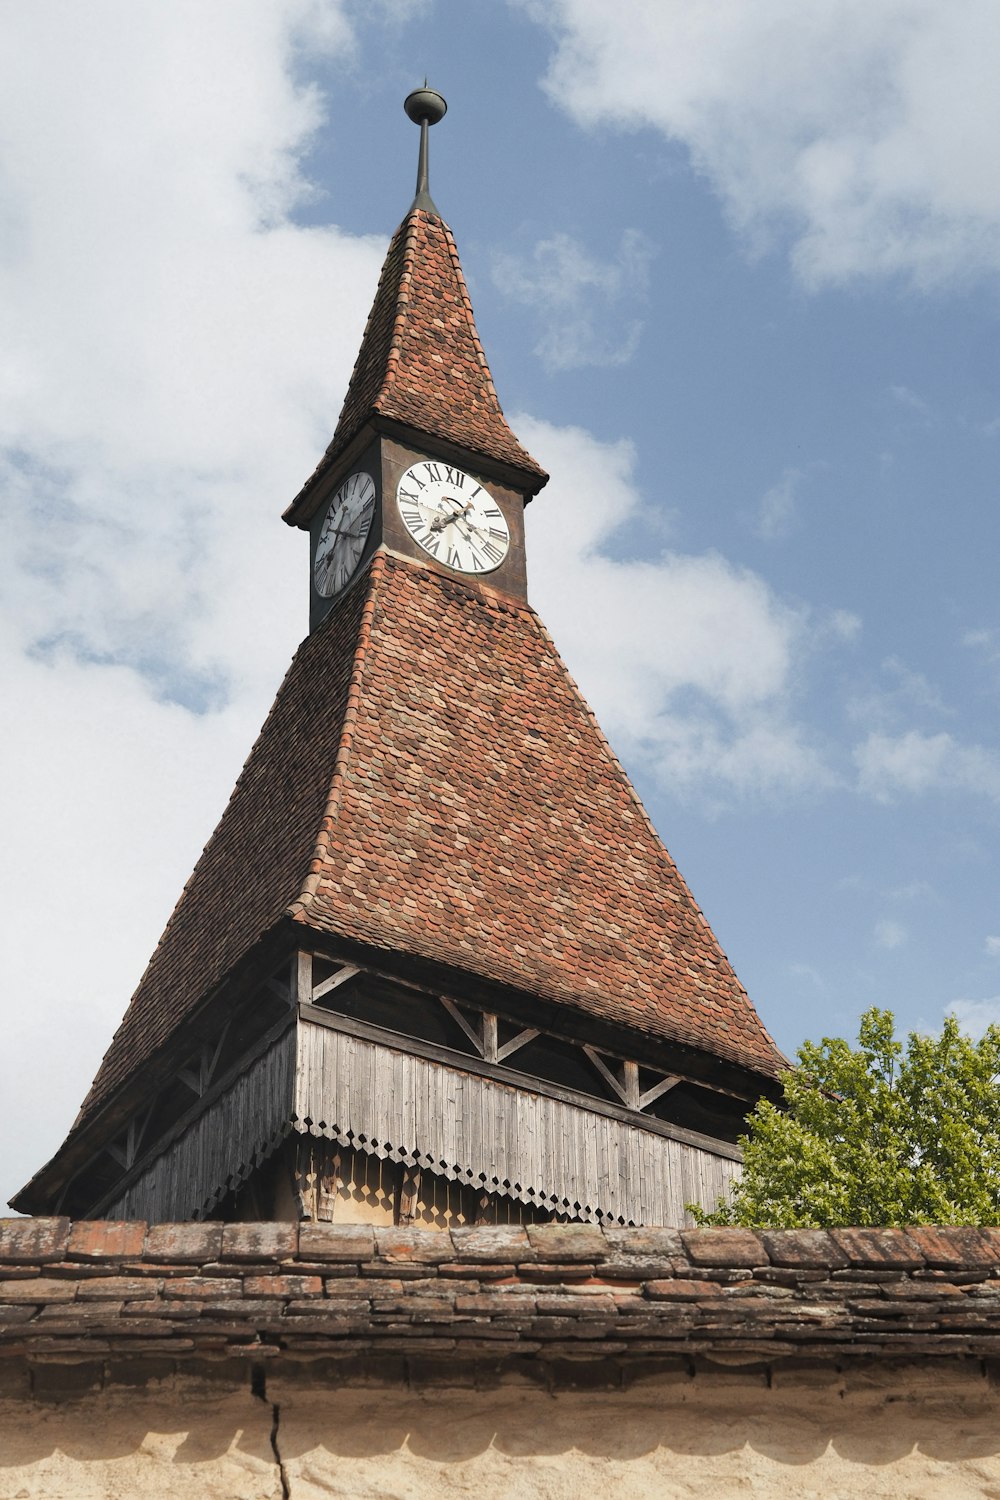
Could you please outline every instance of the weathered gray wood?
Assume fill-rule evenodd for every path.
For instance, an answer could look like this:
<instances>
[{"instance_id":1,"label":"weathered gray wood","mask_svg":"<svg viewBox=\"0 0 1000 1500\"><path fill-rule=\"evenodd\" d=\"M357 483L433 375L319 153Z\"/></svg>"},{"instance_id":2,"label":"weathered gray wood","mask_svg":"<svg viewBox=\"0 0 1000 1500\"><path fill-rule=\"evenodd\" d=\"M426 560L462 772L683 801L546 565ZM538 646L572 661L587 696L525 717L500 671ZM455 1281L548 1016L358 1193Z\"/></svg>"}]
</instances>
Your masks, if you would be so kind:
<instances>
[{"instance_id":1,"label":"weathered gray wood","mask_svg":"<svg viewBox=\"0 0 1000 1500\"><path fill-rule=\"evenodd\" d=\"M416 1215L420 1195L421 1171L417 1167L404 1166L399 1188L396 1220L399 1226L406 1227L411 1225Z\"/></svg>"},{"instance_id":2,"label":"weathered gray wood","mask_svg":"<svg viewBox=\"0 0 1000 1500\"><path fill-rule=\"evenodd\" d=\"M294 1030L287 1030L153 1161L118 1198L101 1210L107 1217L150 1221L181 1220L204 1216L232 1188L242 1184L288 1133L294 1092L293 1083L296 1054Z\"/></svg>"},{"instance_id":3,"label":"weathered gray wood","mask_svg":"<svg viewBox=\"0 0 1000 1500\"><path fill-rule=\"evenodd\" d=\"M206 1071L204 1076L202 1093L211 1084L214 1079L220 1056L231 1026L231 1021L226 1021L222 1028L211 1053L211 1057L207 1059Z\"/></svg>"},{"instance_id":4,"label":"weathered gray wood","mask_svg":"<svg viewBox=\"0 0 1000 1500\"><path fill-rule=\"evenodd\" d=\"M295 997L298 1004L311 1003L313 996L313 954L301 950L295 955L294 964L294 981Z\"/></svg>"},{"instance_id":5,"label":"weathered gray wood","mask_svg":"<svg viewBox=\"0 0 1000 1500\"><path fill-rule=\"evenodd\" d=\"M614 1093L626 1107L636 1107L631 1105L625 1085L616 1076L609 1068L598 1051L589 1044L584 1044L582 1049L595 1068Z\"/></svg>"},{"instance_id":6,"label":"weathered gray wood","mask_svg":"<svg viewBox=\"0 0 1000 1500\"><path fill-rule=\"evenodd\" d=\"M582 1107L334 1028L303 1021L299 1025L295 1128L472 1185L484 1184L487 1191L545 1205L571 1217L637 1223L679 1225L685 1222L685 1204L696 1201L711 1209L739 1171L727 1148L718 1154ZM374 1084L359 1093L355 1084L374 1075Z\"/></svg>"},{"instance_id":7,"label":"weathered gray wood","mask_svg":"<svg viewBox=\"0 0 1000 1500\"><path fill-rule=\"evenodd\" d=\"M439 997L441 1004L452 1017L475 1047L480 1056L485 1057L484 1039L475 1029L466 1018L460 1008L449 998L443 995ZM487 1060L494 1061L497 1059L493 1058Z\"/></svg>"},{"instance_id":8,"label":"weathered gray wood","mask_svg":"<svg viewBox=\"0 0 1000 1500\"><path fill-rule=\"evenodd\" d=\"M638 1096L637 1106L640 1110L644 1109L658 1098L678 1085L682 1081L677 1075L671 1075L664 1078Z\"/></svg>"},{"instance_id":9,"label":"weathered gray wood","mask_svg":"<svg viewBox=\"0 0 1000 1500\"><path fill-rule=\"evenodd\" d=\"M592 1096L505 1066L492 1065L467 1054L396 1033L362 1020L325 1011L318 1007L305 1007L302 1017L310 1022L372 1040L381 1044L507 1083L512 1083L532 1094L540 1093L634 1124L634 1112L626 1111L622 1104L597 1096ZM739 1162L743 1161L740 1147L649 1115L643 1123L644 1128Z\"/></svg>"},{"instance_id":10,"label":"weathered gray wood","mask_svg":"<svg viewBox=\"0 0 1000 1500\"><path fill-rule=\"evenodd\" d=\"M501 1062L522 1048L541 1034L538 1028L526 1028L505 1043L498 1047L494 1061Z\"/></svg>"},{"instance_id":11,"label":"weathered gray wood","mask_svg":"<svg viewBox=\"0 0 1000 1500\"><path fill-rule=\"evenodd\" d=\"M140 1161L100 1211L113 1217L161 1219L200 1217L245 1181L291 1129L381 1158L438 1174L458 1184L544 1206L563 1216L637 1223L682 1224L689 1201L712 1209L739 1173L738 1152L729 1145L689 1136L652 1118L639 1122L618 1107L515 1075L462 1054L442 1052L347 1019L313 1010L317 1023L302 1016L249 1060L242 1074L230 1073L211 1088L187 1122L172 1133L157 1156Z\"/></svg>"},{"instance_id":12,"label":"weathered gray wood","mask_svg":"<svg viewBox=\"0 0 1000 1500\"><path fill-rule=\"evenodd\" d=\"M342 985L360 972L359 966L350 964L345 964L334 974L312 988L311 999L314 1004L320 999Z\"/></svg>"}]
</instances>

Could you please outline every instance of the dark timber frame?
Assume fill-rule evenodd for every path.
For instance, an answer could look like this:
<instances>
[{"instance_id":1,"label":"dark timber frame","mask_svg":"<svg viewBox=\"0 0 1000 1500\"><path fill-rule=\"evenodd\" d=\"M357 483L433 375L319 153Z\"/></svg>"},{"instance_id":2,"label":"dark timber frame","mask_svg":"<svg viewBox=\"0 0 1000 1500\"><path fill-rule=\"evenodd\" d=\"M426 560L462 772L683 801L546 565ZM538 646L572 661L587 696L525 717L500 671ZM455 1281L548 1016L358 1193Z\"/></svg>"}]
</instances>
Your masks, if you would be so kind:
<instances>
[{"instance_id":1,"label":"dark timber frame","mask_svg":"<svg viewBox=\"0 0 1000 1500\"><path fill-rule=\"evenodd\" d=\"M234 1007L230 987L226 1003L208 1008L191 1047L159 1072L159 1086L147 1089L140 1103L111 1122L103 1141L86 1154L50 1204L55 1211L93 1217L108 1211L135 1181L246 1073L297 1020L328 1028L550 1098L738 1162L741 1156L734 1139L758 1091L751 1083L743 1089L702 1076L672 1060L670 1066L647 1065L628 1055L629 1033L596 1039L568 1034L566 1026L526 1025L514 1006L500 1010L386 969L358 954L347 955L332 945L298 948L273 962L269 974ZM671 1105L680 1090L707 1114L722 1109L724 1128L695 1129ZM565 1023L572 1015L563 1010L558 1018Z\"/></svg>"}]
</instances>

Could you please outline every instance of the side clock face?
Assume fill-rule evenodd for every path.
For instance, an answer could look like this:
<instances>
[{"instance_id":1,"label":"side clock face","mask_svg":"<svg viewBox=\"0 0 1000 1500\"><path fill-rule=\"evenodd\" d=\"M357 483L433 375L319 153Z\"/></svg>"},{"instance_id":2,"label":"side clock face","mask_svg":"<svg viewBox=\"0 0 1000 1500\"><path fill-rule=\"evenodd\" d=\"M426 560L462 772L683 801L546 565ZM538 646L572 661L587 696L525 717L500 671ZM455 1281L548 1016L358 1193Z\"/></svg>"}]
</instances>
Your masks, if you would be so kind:
<instances>
[{"instance_id":1,"label":"side clock face","mask_svg":"<svg viewBox=\"0 0 1000 1500\"><path fill-rule=\"evenodd\" d=\"M504 560L510 547L510 533L502 511L491 494L461 469L429 460L416 463L403 474L397 487L397 501L401 517L410 534L422 549L447 566L462 573L479 574L494 571Z\"/></svg>"},{"instance_id":2,"label":"side clock face","mask_svg":"<svg viewBox=\"0 0 1000 1500\"><path fill-rule=\"evenodd\" d=\"M314 559L314 581L317 592L324 597L331 597L340 591L350 579L361 557L374 515L376 492L373 478L365 472L355 472L344 481L331 499L319 533Z\"/></svg>"}]
</instances>

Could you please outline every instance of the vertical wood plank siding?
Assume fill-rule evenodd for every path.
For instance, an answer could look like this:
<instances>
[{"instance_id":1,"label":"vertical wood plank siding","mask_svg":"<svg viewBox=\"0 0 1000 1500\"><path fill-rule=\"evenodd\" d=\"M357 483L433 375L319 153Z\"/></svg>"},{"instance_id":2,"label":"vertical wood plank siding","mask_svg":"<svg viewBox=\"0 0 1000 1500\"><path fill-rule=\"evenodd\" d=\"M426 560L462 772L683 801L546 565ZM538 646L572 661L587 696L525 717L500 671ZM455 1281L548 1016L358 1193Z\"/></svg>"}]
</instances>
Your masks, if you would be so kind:
<instances>
[{"instance_id":1,"label":"vertical wood plank siding","mask_svg":"<svg viewBox=\"0 0 1000 1500\"><path fill-rule=\"evenodd\" d=\"M202 1217L268 1157L290 1130L330 1139L382 1159L407 1164L576 1219L634 1224L682 1225L689 1201L713 1208L741 1169L732 1159L513 1085L508 1085L301 1019L220 1096L103 1212L105 1216L154 1222Z\"/></svg>"},{"instance_id":2,"label":"vertical wood plank siding","mask_svg":"<svg viewBox=\"0 0 1000 1500\"><path fill-rule=\"evenodd\" d=\"M158 1222L196 1218L208 1213L232 1189L240 1186L290 1131L296 1056L295 1028L291 1027L261 1057L137 1178L120 1198L103 1212L104 1217Z\"/></svg>"},{"instance_id":3,"label":"vertical wood plank siding","mask_svg":"<svg viewBox=\"0 0 1000 1500\"><path fill-rule=\"evenodd\" d=\"M457 1181L485 1185L491 1191L544 1206L574 1218L637 1224L680 1225L686 1221L685 1204L695 1201L712 1208L727 1192L740 1167L731 1159L540 1094L471 1074L329 1028L301 1022L293 1128L386 1158L415 1165Z\"/></svg>"}]
</instances>

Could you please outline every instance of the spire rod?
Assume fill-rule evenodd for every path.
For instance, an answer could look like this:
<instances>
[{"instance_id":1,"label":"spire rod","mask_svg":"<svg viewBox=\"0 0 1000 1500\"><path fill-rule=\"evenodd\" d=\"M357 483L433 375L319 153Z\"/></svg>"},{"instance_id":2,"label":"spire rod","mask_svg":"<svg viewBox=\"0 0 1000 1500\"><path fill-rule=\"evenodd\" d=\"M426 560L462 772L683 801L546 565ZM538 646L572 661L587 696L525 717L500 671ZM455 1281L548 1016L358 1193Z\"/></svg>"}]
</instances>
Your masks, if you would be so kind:
<instances>
[{"instance_id":1,"label":"spire rod","mask_svg":"<svg viewBox=\"0 0 1000 1500\"><path fill-rule=\"evenodd\" d=\"M429 127L442 119L447 111L447 104L442 95L428 87L425 79L424 86L410 93L404 101L404 109L409 118L420 126L421 132L416 189L416 195L410 209L423 209L437 215L438 211L430 195L429 186L429 168L428 137Z\"/></svg>"}]
</instances>

